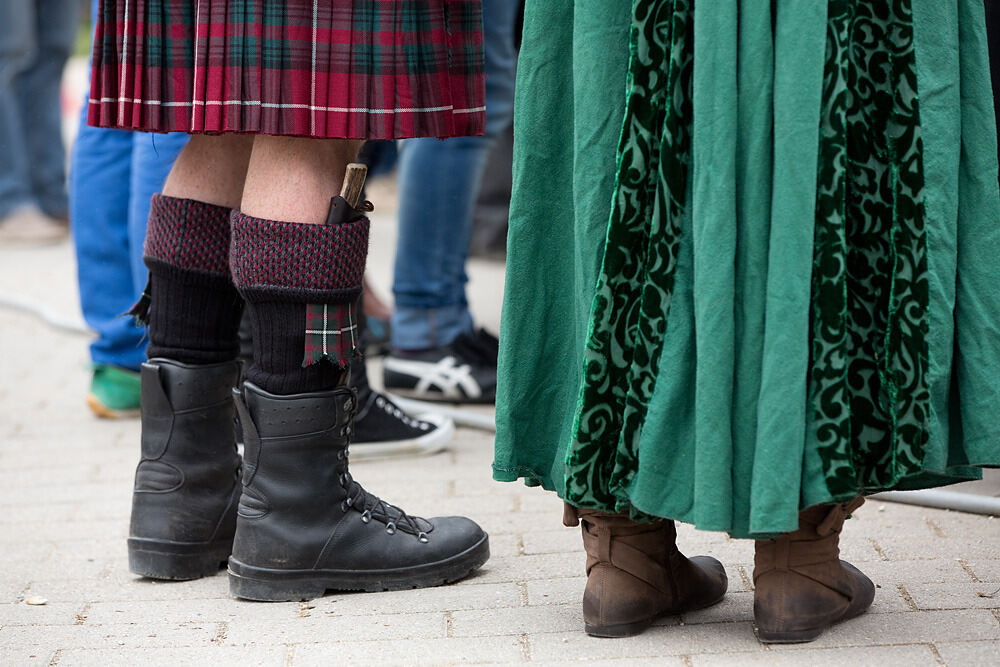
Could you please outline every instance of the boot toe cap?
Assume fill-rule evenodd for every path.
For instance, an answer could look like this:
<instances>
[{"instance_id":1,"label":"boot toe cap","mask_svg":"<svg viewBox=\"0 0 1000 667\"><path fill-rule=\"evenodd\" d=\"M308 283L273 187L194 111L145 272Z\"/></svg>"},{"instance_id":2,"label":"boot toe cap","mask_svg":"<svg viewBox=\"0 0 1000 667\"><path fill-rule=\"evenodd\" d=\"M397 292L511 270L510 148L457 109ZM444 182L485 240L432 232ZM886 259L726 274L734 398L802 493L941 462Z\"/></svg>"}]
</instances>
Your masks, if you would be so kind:
<instances>
[{"instance_id":1,"label":"boot toe cap","mask_svg":"<svg viewBox=\"0 0 1000 667\"><path fill-rule=\"evenodd\" d=\"M870 607L874 600L876 588L872 580L857 568L846 561L840 560L841 564L851 578L854 591L848 610L844 613L844 619L852 618L863 613Z\"/></svg>"},{"instance_id":2,"label":"boot toe cap","mask_svg":"<svg viewBox=\"0 0 1000 667\"><path fill-rule=\"evenodd\" d=\"M487 535L477 523L466 517L458 516L448 516L429 519L434 528L426 534L429 543L436 543L442 549L453 552L461 552L474 547L486 539Z\"/></svg>"},{"instance_id":3,"label":"boot toe cap","mask_svg":"<svg viewBox=\"0 0 1000 667\"><path fill-rule=\"evenodd\" d=\"M696 556L689 559L697 573L695 591L689 603L685 606L686 610L694 610L715 604L723 598L728 589L728 577L722 563L716 559L708 556Z\"/></svg>"}]
</instances>

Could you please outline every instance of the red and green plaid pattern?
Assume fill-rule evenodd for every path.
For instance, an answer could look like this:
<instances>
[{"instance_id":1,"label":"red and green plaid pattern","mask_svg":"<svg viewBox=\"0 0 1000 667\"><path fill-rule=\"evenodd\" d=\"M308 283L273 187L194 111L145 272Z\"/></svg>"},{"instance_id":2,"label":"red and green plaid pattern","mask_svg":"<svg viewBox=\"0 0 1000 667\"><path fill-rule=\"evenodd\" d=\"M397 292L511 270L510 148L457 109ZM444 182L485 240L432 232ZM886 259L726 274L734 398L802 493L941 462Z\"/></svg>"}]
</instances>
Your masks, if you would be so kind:
<instances>
[{"instance_id":1,"label":"red and green plaid pattern","mask_svg":"<svg viewBox=\"0 0 1000 667\"><path fill-rule=\"evenodd\" d=\"M356 302L336 304L306 304L306 324L305 351L302 366L307 367L326 359L337 365L346 366L352 358L359 356Z\"/></svg>"},{"instance_id":2,"label":"red and green plaid pattern","mask_svg":"<svg viewBox=\"0 0 1000 667\"><path fill-rule=\"evenodd\" d=\"M443 137L482 134L485 116L481 14L481 0L102 0L95 37L88 122L93 125L152 131L229 132L332 138L383 139L423 136Z\"/></svg>"}]
</instances>

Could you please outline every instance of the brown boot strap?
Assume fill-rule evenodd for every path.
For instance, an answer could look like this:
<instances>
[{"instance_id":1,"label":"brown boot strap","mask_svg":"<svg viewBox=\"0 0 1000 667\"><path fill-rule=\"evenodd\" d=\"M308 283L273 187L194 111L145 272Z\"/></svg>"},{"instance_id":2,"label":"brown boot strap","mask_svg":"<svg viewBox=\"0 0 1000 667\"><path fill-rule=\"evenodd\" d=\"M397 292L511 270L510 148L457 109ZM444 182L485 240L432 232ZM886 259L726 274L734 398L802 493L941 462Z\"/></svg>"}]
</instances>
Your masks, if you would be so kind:
<instances>
[{"instance_id":1,"label":"brown boot strap","mask_svg":"<svg viewBox=\"0 0 1000 667\"><path fill-rule=\"evenodd\" d=\"M854 512L864 504L865 500L863 496L858 497L846 503L831 506L829 511L826 516L817 527L816 531L818 535L824 536L840 532L848 515Z\"/></svg>"},{"instance_id":2,"label":"brown boot strap","mask_svg":"<svg viewBox=\"0 0 1000 667\"><path fill-rule=\"evenodd\" d=\"M608 564L637 578L663 593L673 594L673 584L668 575L669 569L669 562L659 562L641 550L621 540L612 540L612 536L602 530L596 537L597 545L587 546L587 551L593 554L596 550L597 563L592 564ZM589 538L594 541L594 536L584 535L585 544Z\"/></svg>"},{"instance_id":3,"label":"brown boot strap","mask_svg":"<svg viewBox=\"0 0 1000 667\"><path fill-rule=\"evenodd\" d=\"M563 516L563 525L569 527L574 527L580 524L579 518L578 508L568 503L564 503Z\"/></svg>"},{"instance_id":4,"label":"brown boot strap","mask_svg":"<svg viewBox=\"0 0 1000 667\"><path fill-rule=\"evenodd\" d=\"M825 537L808 540L793 540L788 537L767 541L758 541L755 546L755 575L777 570L785 571L830 562L839 562L838 534L832 534Z\"/></svg>"},{"instance_id":5,"label":"brown boot strap","mask_svg":"<svg viewBox=\"0 0 1000 667\"><path fill-rule=\"evenodd\" d=\"M805 577L841 594L847 598L852 600L854 594L854 590L850 583L850 576L843 570L842 566L838 560L837 569L831 570L828 564L823 564L816 568L808 566L791 570L801 576Z\"/></svg>"}]
</instances>

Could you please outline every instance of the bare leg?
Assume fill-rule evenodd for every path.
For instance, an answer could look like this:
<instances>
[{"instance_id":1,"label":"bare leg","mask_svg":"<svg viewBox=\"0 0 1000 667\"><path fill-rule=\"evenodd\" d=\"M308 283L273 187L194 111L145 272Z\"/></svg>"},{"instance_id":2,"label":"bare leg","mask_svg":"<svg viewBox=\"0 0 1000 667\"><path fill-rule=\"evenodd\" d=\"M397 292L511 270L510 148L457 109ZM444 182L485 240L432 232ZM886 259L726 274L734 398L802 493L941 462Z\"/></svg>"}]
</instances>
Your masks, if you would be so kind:
<instances>
[{"instance_id":1,"label":"bare leg","mask_svg":"<svg viewBox=\"0 0 1000 667\"><path fill-rule=\"evenodd\" d=\"M238 135L194 135L179 155L165 183L162 193L167 196L198 201L228 208L239 208L254 137Z\"/></svg>"},{"instance_id":2,"label":"bare leg","mask_svg":"<svg viewBox=\"0 0 1000 667\"><path fill-rule=\"evenodd\" d=\"M331 197L339 193L346 169L346 165L355 159L362 142L345 140L324 140L268 136L255 137L249 164L241 207L242 212L253 217L291 222L322 224L326 220Z\"/></svg>"}]
</instances>

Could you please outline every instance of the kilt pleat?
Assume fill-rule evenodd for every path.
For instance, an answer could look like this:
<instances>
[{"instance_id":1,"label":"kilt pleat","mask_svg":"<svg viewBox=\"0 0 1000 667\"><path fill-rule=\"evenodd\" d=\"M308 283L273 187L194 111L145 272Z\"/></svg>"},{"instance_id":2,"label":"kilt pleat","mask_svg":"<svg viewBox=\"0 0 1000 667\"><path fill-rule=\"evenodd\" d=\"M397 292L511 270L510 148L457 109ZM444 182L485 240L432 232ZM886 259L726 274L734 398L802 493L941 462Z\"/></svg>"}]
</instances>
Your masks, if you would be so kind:
<instances>
[{"instance_id":1,"label":"kilt pleat","mask_svg":"<svg viewBox=\"0 0 1000 667\"><path fill-rule=\"evenodd\" d=\"M385 139L425 136L442 137L481 134L485 117L480 0L102 0L95 36L88 121L91 125L161 132L218 133L248 133L325 138Z\"/></svg>"}]
</instances>

